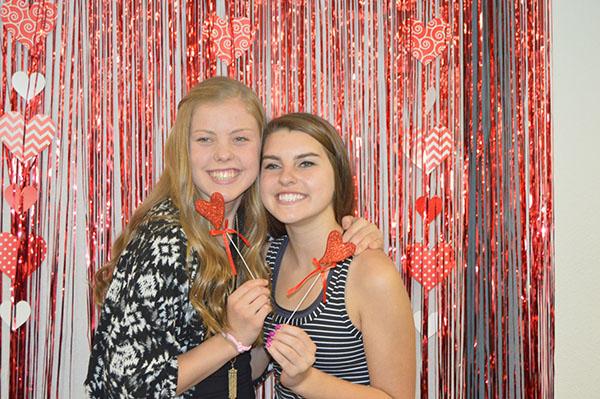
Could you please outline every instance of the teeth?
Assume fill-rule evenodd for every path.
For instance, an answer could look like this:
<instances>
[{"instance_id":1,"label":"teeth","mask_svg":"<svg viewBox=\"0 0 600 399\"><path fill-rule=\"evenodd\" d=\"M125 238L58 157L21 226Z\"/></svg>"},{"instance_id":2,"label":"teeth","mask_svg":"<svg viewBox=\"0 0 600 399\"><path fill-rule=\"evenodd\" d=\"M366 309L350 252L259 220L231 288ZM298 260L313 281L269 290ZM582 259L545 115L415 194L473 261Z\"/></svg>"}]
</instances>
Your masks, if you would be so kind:
<instances>
[{"instance_id":1,"label":"teeth","mask_svg":"<svg viewBox=\"0 0 600 399\"><path fill-rule=\"evenodd\" d=\"M283 194L279 194L278 196L278 200L284 202L293 202L298 201L306 197L305 196L305 195L293 193L285 193Z\"/></svg>"},{"instance_id":2,"label":"teeth","mask_svg":"<svg viewBox=\"0 0 600 399\"><path fill-rule=\"evenodd\" d=\"M210 176L215 179L218 180L225 180L230 179L236 176L239 173L235 170L222 170L220 171L215 171L209 172Z\"/></svg>"}]
</instances>

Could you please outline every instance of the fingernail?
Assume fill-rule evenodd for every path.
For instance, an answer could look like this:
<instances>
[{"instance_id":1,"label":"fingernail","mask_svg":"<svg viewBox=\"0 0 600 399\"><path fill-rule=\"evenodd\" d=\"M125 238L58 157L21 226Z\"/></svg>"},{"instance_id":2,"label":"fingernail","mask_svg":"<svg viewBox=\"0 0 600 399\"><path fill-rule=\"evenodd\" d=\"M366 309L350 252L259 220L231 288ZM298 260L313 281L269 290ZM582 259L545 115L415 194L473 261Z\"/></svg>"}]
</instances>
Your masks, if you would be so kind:
<instances>
[{"instance_id":1,"label":"fingernail","mask_svg":"<svg viewBox=\"0 0 600 399\"><path fill-rule=\"evenodd\" d=\"M275 331L277 331L281 329L282 327L282 325L281 324L277 324L275 327Z\"/></svg>"}]
</instances>

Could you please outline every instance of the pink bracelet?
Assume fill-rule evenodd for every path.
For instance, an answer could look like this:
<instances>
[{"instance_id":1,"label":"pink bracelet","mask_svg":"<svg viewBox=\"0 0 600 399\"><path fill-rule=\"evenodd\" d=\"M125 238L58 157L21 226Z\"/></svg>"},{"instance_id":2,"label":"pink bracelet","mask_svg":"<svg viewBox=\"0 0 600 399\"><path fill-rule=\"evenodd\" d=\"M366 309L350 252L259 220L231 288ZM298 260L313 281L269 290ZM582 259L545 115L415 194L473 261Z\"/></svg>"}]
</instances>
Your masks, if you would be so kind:
<instances>
[{"instance_id":1,"label":"pink bracelet","mask_svg":"<svg viewBox=\"0 0 600 399\"><path fill-rule=\"evenodd\" d=\"M236 339L232 334L223 332L220 334L229 341L235 346L238 353L242 353L247 351L251 349L251 346L246 346Z\"/></svg>"}]
</instances>

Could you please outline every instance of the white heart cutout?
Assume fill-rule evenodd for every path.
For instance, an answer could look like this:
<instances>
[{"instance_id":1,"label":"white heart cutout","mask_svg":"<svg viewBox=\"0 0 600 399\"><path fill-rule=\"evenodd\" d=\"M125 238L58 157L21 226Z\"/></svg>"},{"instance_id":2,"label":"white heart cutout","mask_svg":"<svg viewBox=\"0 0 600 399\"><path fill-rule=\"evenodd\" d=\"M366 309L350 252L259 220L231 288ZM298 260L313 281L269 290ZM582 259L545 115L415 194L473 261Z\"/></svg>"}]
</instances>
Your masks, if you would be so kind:
<instances>
[{"instance_id":1,"label":"white heart cutout","mask_svg":"<svg viewBox=\"0 0 600 399\"><path fill-rule=\"evenodd\" d=\"M426 97L426 113L428 113L432 110L434 105L437 100L437 92L435 88L436 87L431 87L427 90Z\"/></svg>"},{"instance_id":2,"label":"white heart cutout","mask_svg":"<svg viewBox=\"0 0 600 399\"><path fill-rule=\"evenodd\" d=\"M13 321L12 331L16 330L28 320L31 314L31 308L27 301L21 301L16 304L16 313L15 318ZM12 306L11 301L0 304L0 317L6 324L10 325Z\"/></svg>"},{"instance_id":3,"label":"white heart cutout","mask_svg":"<svg viewBox=\"0 0 600 399\"><path fill-rule=\"evenodd\" d=\"M429 313L427 326L428 332L427 336L430 338L437 333L438 329L438 312ZM422 313L421 311L416 311L413 315L415 326L418 332L421 333Z\"/></svg>"},{"instance_id":4,"label":"white heart cutout","mask_svg":"<svg viewBox=\"0 0 600 399\"><path fill-rule=\"evenodd\" d=\"M23 71L17 71L12 77L12 85L16 92L27 101L31 99L41 92L44 88L46 83L44 75L40 73L35 72L30 75Z\"/></svg>"}]
</instances>

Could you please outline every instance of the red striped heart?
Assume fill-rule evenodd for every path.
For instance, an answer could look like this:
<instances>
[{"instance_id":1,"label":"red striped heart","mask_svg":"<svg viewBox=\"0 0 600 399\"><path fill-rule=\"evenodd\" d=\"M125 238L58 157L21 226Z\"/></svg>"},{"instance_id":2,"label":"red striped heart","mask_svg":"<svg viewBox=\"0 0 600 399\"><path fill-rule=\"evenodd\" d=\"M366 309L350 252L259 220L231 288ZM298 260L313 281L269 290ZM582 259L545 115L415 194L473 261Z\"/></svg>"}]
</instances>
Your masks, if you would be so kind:
<instances>
[{"instance_id":1,"label":"red striped heart","mask_svg":"<svg viewBox=\"0 0 600 399\"><path fill-rule=\"evenodd\" d=\"M51 144L56 128L54 122L49 116L41 114L35 115L27 124L23 134L23 120L21 115L17 112L8 112L0 118L0 139L13 155L24 162L37 155Z\"/></svg>"}]
</instances>

